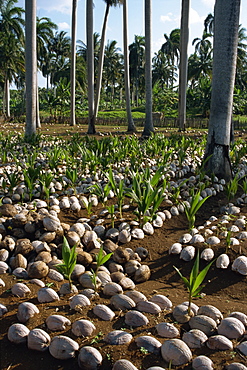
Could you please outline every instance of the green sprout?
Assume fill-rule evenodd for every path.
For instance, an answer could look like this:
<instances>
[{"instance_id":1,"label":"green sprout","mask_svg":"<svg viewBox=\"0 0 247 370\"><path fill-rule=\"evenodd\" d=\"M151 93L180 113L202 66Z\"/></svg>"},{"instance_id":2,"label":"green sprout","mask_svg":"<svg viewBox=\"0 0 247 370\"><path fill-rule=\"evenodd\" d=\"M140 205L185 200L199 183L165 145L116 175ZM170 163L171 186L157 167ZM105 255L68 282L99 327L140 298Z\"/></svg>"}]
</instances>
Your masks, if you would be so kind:
<instances>
[{"instance_id":1,"label":"green sprout","mask_svg":"<svg viewBox=\"0 0 247 370\"><path fill-rule=\"evenodd\" d=\"M228 201L231 201L235 196L238 190L239 181L238 174L226 184L226 192Z\"/></svg>"},{"instance_id":2,"label":"green sprout","mask_svg":"<svg viewBox=\"0 0 247 370\"><path fill-rule=\"evenodd\" d=\"M82 199L82 202L87 211L88 218L89 217L90 217L92 213L92 208L93 204L92 201L87 201L84 199Z\"/></svg>"},{"instance_id":3,"label":"green sprout","mask_svg":"<svg viewBox=\"0 0 247 370\"><path fill-rule=\"evenodd\" d=\"M200 293L203 288L202 284L204 280L209 269L215 260L211 261L200 273L199 270L199 249L197 255L197 256L191 271L189 280L181 274L181 273L177 267L173 266L176 271L179 275L183 281L189 293L189 298L188 313L190 316L191 312L191 308L192 298L196 297L200 297Z\"/></svg>"},{"instance_id":4,"label":"green sprout","mask_svg":"<svg viewBox=\"0 0 247 370\"><path fill-rule=\"evenodd\" d=\"M125 197L125 193L124 180L122 179L117 183L113 175L112 169L110 167L108 175L109 184L117 198L118 205L120 216L121 219L122 217L122 208L124 197Z\"/></svg>"},{"instance_id":5,"label":"green sprout","mask_svg":"<svg viewBox=\"0 0 247 370\"><path fill-rule=\"evenodd\" d=\"M99 343L101 340L101 336L102 338L103 334L101 331L96 335L94 336L90 343L91 345L97 343Z\"/></svg>"},{"instance_id":6,"label":"green sprout","mask_svg":"<svg viewBox=\"0 0 247 370\"><path fill-rule=\"evenodd\" d=\"M232 231L228 230L226 238L226 248L225 253L227 254L230 248L231 242L231 232Z\"/></svg>"},{"instance_id":7,"label":"green sprout","mask_svg":"<svg viewBox=\"0 0 247 370\"><path fill-rule=\"evenodd\" d=\"M104 255L103 251L103 247L102 246L99 250L98 255L97 253L95 257L96 263L96 268L95 272L92 268L91 273L92 273L91 280L95 288L96 291L97 289L97 276L100 266L104 265L110 258L111 257L113 253L109 253L105 255Z\"/></svg>"},{"instance_id":8,"label":"green sprout","mask_svg":"<svg viewBox=\"0 0 247 370\"><path fill-rule=\"evenodd\" d=\"M202 199L201 199L200 192L199 190L196 194L192 193L191 202L189 207L186 203L183 203L185 212L189 225L189 230L192 230L194 227L195 226L196 214L201 207L210 196L208 196Z\"/></svg>"},{"instance_id":9,"label":"green sprout","mask_svg":"<svg viewBox=\"0 0 247 370\"><path fill-rule=\"evenodd\" d=\"M56 265L57 270L64 275L65 278L69 280L69 285L71 291L72 288L72 284L71 275L73 271L76 264L77 255L76 250L76 245L71 248L70 247L66 238L64 237L63 236L62 255L63 263L61 264Z\"/></svg>"},{"instance_id":10,"label":"green sprout","mask_svg":"<svg viewBox=\"0 0 247 370\"><path fill-rule=\"evenodd\" d=\"M115 208L113 204L111 205L106 207L111 217L111 227L114 228L115 212Z\"/></svg>"},{"instance_id":11,"label":"green sprout","mask_svg":"<svg viewBox=\"0 0 247 370\"><path fill-rule=\"evenodd\" d=\"M140 347L140 352L143 354L148 354L148 350L144 347Z\"/></svg>"}]
</instances>

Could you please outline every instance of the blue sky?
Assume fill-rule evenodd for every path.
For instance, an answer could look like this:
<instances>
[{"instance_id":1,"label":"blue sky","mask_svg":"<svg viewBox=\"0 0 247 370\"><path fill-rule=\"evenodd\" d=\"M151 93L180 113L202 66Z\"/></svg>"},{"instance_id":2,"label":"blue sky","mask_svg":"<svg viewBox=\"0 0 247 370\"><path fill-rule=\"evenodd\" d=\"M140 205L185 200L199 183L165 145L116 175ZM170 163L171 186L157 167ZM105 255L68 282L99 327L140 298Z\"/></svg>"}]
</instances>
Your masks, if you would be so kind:
<instances>
[{"instance_id":1,"label":"blue sky","mask_svg":"<svg viewBox=\"0 0 247 370\"><path fill-rule=\"evenodd\" d=\"M180 14L181 0L152 0L152 49L153 53L158 51L163 43L165 42L164 33L169 35L172 30L180 27ZM37 0L37 17L47 16L59 26L59 30L65 30L70 36L71 10L72 0ZM191 0L190 25L189 55L195 50L191 45L194 38L202 36L203 26L204 20L208 14L213 12L213 7L216 0ZM128 0L129 28L129 44L133 42L135 35L139 35L144 36L144 0ZM106 40L115 40L118 42L117 46L122 49L122 7L117 7L110 10ZM86 40L85 7L86 0L78 0L78 5L77 16L78 20L77 31L77 39L84 41ZM105 2L102 0L94 0L94 32L101 33L102 24L105 10ZM240 18L240 22L243 27L247 28L247 1L242 1ZM25 6L25 0L19 0L17 4L24 8Z\"/></svg>"}]
</instances>

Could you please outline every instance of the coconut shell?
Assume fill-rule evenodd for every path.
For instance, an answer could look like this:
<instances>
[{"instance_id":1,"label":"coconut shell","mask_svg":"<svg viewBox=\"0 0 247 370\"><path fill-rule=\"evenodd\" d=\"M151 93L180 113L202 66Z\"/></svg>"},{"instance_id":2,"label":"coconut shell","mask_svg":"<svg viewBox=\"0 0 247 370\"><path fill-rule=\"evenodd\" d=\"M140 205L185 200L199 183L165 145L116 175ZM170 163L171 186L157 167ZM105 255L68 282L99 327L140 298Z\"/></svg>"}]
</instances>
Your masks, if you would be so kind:
<instances>
[{"instance_id":1,"label":"coconut shell","mask_svg":"<svg viewBox=\"0 0 247 370\"><path fill-rule=\"evenodd\" d=\"M80 350L79 349L79 346L77 342L66 336L57 336L53 337L50 344L49 349L50 354L55 358L59 360L66 360L75 357L76 351Z\"/></svg>"},{"instance_id":2,"label":"coconut shell","mask_svg":"<svg viewBox=\"0 0 247 370\"><path fill-rule=\"evenodd\" d=\"M80 368L87 370L97 370L98 368L101 364L103 359L100 353L96 348L88 346L86 346L81 348L79 353L78 360L78 364Z\"/></svg>"}]
</instances>

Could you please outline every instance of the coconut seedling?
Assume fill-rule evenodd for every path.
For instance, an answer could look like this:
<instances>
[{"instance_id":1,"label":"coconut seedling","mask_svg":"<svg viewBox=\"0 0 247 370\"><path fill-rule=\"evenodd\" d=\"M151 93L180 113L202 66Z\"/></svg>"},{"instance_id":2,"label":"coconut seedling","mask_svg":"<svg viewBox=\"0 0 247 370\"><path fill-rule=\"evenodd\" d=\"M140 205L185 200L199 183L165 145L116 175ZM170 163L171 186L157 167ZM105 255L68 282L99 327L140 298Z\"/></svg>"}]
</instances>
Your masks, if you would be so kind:
<instances>
[{"instance_id":1,"label":"coconut seedling","mask_svg":"<svg viewBox=\"0 0 247 370\"><path fill-rule=\"evenodd\" d=\"M231 232L232 231L228 230L226 238L226 246L225 253L227 254L229 250L231 243Z\"/></svg>"},{"instance_id":2,"label":"coconut seedling","mask_svg":"<svg viewBox=\"0 0 247 370\"><path fill-rule=\"evenodd\" d=\"M100 184L96 183L89 187L89 189L90 193L96 195L104 208L105 204L105 203L109 194L110 190L110 188L109 184L104 185L106 186L101 186Z\"/></svg>"},{"instance_id":3,"label":"coconut seedling","mask_svg":"<svg viewBox=\"0 0 247 370\"><path fill-rule=\"evenodd\" d=\"M194 194L194 189L191 193L191 199L190 206L188 205L184 202L183 204L184 206L185 214L187 218L189 226L189 231L191 231L195 226L196 215L199 210L201 207L210 196L204 197L206 198L201 198L200 191L198 191L195 193Z\"/></svg>"},{"instance_id":4,"label":"coconut seedling","mask_svg":"<svg viewBox=\"0 0 247 370\"><path fill-rule=\"evenodd\" d=\"M95 272L92 268L91 270L92 276L91 274L91 279L93 284L95 288L96 291L97 289L97 276L100 266L104 265L110 258L111 257L113 253L109 253L105 255L104 255L103 251L103 247L102 246L99 250L98 254L95 255L96 265L96 267Z\"/></svg>"},{"instance_id":5,"label":"coconut seedling","mask_svg":"<svg viewBox=\"0 0 247 370\"><path fill-rule=\"evenodd\" d=\"M72 169L66 168L66 176L69 180L71 185L74 192L75 194L76 192L76 183L78 179L78 173L77 168L70 168Z\"/></svg>"},{"instance_id":6,"label":"coconut seedling","mask_svg":"<svg viewBox=\"0 0 247 370\"><path fill-rule=\"evenodd\" d=\"M239 177L237 173L234 178L229 181L226 185L226 188L225 188L228 201L231 201L235 196L238 190L239 181Z\"/></svg>"},{"instance_id":7,"label":"coconut seedling","mask_svg":"<svg viewBox=\"0 0 247 370\"><path fill-rule=\"evenodd\" d=\"M53 173L45 172L43 173L41 173L39 178L38 180L40 184L41 188L41 192L44 196L47 201L48 201L50 194L50 186L54 178L55 177L51 174Z\"/></svg>"},{"instance_id":8,"label":"coconut seedling","mask_svg":"<svg viewBox=\"0 0 247 370\"><path fill-rule=\"evenodd\" d=\"M113 204L111 205L106 207L110 215L111 219L111 227L114 228L115 212L115 208Z\"/></svg>"},{"instance_id":9,"label":"coconut seedling","mask_svg":"<svg viewBox=\"0 0 247 370\"><path fill-rule=\"evenodd\" d=\"M63 157L63 153L61 147L54 147L52 151L50 151L47 155L48 161L48 165L51 170L58 168L58 166L62 163Z\"/></svg>"},{"instance_id":10,"label":"coconut seedling","mask_svg":"<svg viewBox=\"0 0 247 370\"><path fill-rule=\"evenodd\" d=\"M198 251L194 264L190 273L190 278L188 279L182 275L180 271L177 267L173 266L176 271L179 275L183 281L185 286L187 289L189 293L189 297L188 312L189 316L191 313L191 307L192 299L195 297L201 297L200 293L204 286L202 284L205 278L208 271L215 260L211 261L200 273L199 270L199 261L200 257L199 250Z\"/></svg>"},{"instance_id":11,"label":"coconut seedling","mask_svg":"<svg viewBox=\"0 0 247 370\"><path fill-rule=\"evenodd\" d=\"M125 195L125 193L124 180L122 179L118 182L117 183L113 175L112 169L110 168L107 176L109 181L109 184L110 186L117 198L118 207L120 215L120 218L122 218L122 208L123 202Z\"/></svg>"},{"instance_id":12,"label":"coconut seedling","mask_svg":"<svg viewBox=\"0 0 247 370\"><path fill-rule=\"evenodd\" d=\"M154 176L150 177L150 170L146 169L144 173L132 173L132 187L126 189L126 194L136 203L137 207L136 213L138 217L139 224L141 226L154 217L155 213L158 209L164 198L163 192L166 186L166 182L167 181L163 180L161 185L159 185L160 180L162 175L163 168L160 168L155 174ZM151 216L147 215L151 208Z\"/></svg>"},{"instance_id":13,"label":"coconut seedling","mask_svg":"<svg viewBox=\"0 0 247 370\"><path fill-rule=\"evenodd\" d=\"M76 264L77 255L76 250L76 245L71 248L70 247L68 242L66 238L64 236L63 238L62 251L62 255L63 263L61 264L56 265L56 269L61 273L63 274L65 278L69 280L69 285L71 291L72 288L72 284L71 275L73 271Z\"/></svg>"},{"instance_id":14,"label":"coconut seedling","mask_svg":"<svg viewBox=\"0 0 247 370\"><path fill-rule=\"evenodd\" d=\"M89 217L90 217L92 213L92 210L93 202L85 199L82 199L82 202L87 211L88 218Z\"/></svg>"},{"instance_id":15,"label":"coconut seedling","mask_svg":"<svg viewBox=\"0 0 247 370\"><path fill-rule=\"evenodd\" d=\"M39 178L41 170L41 166L40 165L36 167L28 166L28 167L23 169L24 183L29 193L30 200L32 198L34 189L35 189L36 182Z\"/></svg>"},{"instance_id":16,"label":"coconut seedling","mask_svg":"<svg viewBox=\"0 0 247 370\"><path fill-rule=\"evenodd\" d=\"M8 184L8 190L9 194L11 194L13 193L13 189L17 186L20 180L20 176L18 170L12 171L14 172L10 172L6 170L5 169L4 173L8 181L7 186Z\"/></svg>"}]
</instances>

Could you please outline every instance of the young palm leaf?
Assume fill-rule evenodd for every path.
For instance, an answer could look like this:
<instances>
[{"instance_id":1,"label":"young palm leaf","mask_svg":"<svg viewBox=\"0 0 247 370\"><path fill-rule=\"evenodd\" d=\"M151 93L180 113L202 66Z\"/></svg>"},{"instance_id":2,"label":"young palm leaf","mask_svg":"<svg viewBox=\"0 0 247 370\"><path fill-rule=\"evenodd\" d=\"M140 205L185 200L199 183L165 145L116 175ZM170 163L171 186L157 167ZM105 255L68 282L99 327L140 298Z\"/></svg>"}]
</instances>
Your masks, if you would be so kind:
<instances>
[{"instance_id":1,"label":"young palm leaf","mask_svg":"<svg viewBox=\"0 0 247 370\"><path fill-rule=\"evenodd\" d=\"M183 203L185 211L185 214L189 223L189 230L191 230L194 228L195 224L196 214L201 207L210 196L208 196L202 199L200 199L200 192L199 190L196 194L192 194L192 197L191 202L189 207L186 203Z\"/></svg>"},{"instance_id":2,"label":"young palm leaf","mask_svg":"<svg viewBox=\"0 0 247 370\"><path fill-rule=\"evenodd\" d=\"M96 264L96 268L95 272L92 268L91 273L92 271L91 280L95 288L96 291L97 289L97 276L99 268L103 265L109 260L113 253L109 253L105 255L104 255L103 251L103 247L102 246L99 250L98 254L95 256Z\"/></svg>"},{"instance_id":3,"label":"young palm leaf","mask_svg":"<svg viewBox=\"0 0 247 370\"><path fill-rule=\"evenodd\" d=\"M209 269L215 260L211 261L200 273L199 270L199 249L197 255L197 256L191 271L189 280L185 277L182 274L177 267L173 266L176 271L179 275L183 281L189 293L189 298L188 313L190 316L191 310L191 308L192 298L200 296L199 294L203 288L202 284L204 280Z\"/></svg>"},{"instance_id":4,"label":"young palm leaf","mask_svg":"<svg viewBox=\"0 0 247 370\"><path fill-rule=\"evenodd\" d=\"M70 289L71 291L72 285L71 275L74 269L76 262L77 256L76 249L76 245L71 248L70 247L66 238L65 237L63 238L62 253L63 264L56 265L57 270L64 275L65 278L69 280Z\"/></svg>"}]
</instances>

